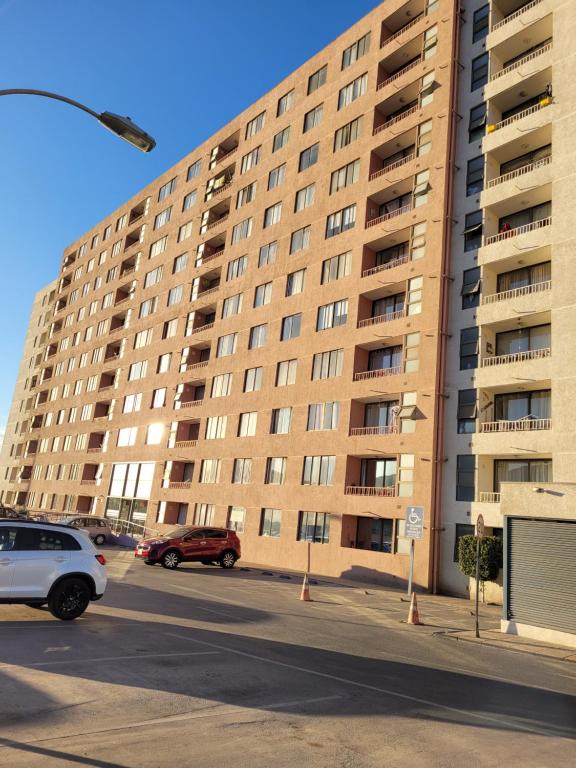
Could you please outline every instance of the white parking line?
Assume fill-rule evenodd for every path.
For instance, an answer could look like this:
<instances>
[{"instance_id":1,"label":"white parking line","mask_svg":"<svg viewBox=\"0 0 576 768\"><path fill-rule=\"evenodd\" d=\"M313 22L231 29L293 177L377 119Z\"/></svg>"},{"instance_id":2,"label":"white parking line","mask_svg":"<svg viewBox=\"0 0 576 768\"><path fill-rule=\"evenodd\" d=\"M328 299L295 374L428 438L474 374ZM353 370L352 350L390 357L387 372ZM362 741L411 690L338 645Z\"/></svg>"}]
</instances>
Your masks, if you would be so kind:
<instances>
[{"instance_id":1,"label":"white parking line","mask_svg":"<svg viewBox=\"0 0 576 768\"><path fill-rule=\"evenodd\" d=\"M331 674L249 653L215 643L200 640L179 634L166 632L165 635L184 640L208 647L272 665L341 683L365 690L386 695L395 698L416 703L460 715L464 715L475 720L496 725L500 730L506 718L477 713L462 708L449 706L438 702L418 697ZM568 737L563 737L544 728L541 729L522 724L514 720L513 725L515 729L538 735L551 736L568 740Z\"/></svg>"},{"instance_id":2,"label":"white parking line","mask_svg":"<svg viewBox=\"0 0 576 768\"><path fill-rule=\"evenodd\" d=\"M139 660L149 658L158 658L181 657L197 656L218 655L220 651L198 651L196 652L184 652L130 655L104 657L69 659L63 659L43 662L23 663L0 663L0 669L5 668L42 668L70 664L120 661Z\"/></svg>"}]
</instances>

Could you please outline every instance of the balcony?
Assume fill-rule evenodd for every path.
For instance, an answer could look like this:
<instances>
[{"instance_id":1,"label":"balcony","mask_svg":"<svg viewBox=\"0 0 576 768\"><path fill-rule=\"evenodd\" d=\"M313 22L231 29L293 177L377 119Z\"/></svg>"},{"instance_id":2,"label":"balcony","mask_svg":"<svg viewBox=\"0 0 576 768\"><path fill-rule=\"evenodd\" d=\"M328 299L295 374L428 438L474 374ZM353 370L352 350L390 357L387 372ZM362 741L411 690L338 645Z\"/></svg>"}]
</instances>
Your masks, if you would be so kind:
<instances>
[{"instance_id":1,"label":"balcony","mask_svg":"<svg viewBox=\"0 0 576 768\"><path fill-rule=\"evenodd\" d=\"M366 220L365 227L369 228L380 224L409 212L413 209L413 204L411 200L410 202L400 205L394 210L371 219Z\"/></svg>"},{"instance_id":2,"label":"balcony","mask_svg":"<svg viewBox=\"0 0 576 768\"><path fill-rule=\"evenodd\" d=\"M492 15L493 23L486 41L487 50L503 44L511 37L520 33L526 34L526 30L547 15L552 14L552 8L549 0L530 0L526 2L515 0L501 0L492 4Z\"/></svg>"},{"instance_id":3,"label":"balcony","mask_svg":"<svg viewBox=\"0 0 576 768\"><path fill-rule=\"evenodd\" d=\"M373 129L373 136L377 135L413 115L420 112L421 108L419 99L413 101L405 107L389 115L381 115L380 119L375 125Z\"/></svg>"},{"instance_id":4,"label":"balcony","mask_svg":"<svg viewBox=\"0 0 576 768\"><path fill-rule=\"evenodd\" d=\"M486 136L483 138L482 147L484 153L493 152L502 146L517 139L520 132L524 135L528 135L532 132L539 130L553 121L554 110L550 108L554 103L551 97L543 95L539 101L507 117L488 124Z\"/></svg>"},{"instance_id":5,"label":"balcony","mask_svg":"<svg viewBox=\"0 0 576 768\"><path fill-rule=\"evenodd\" d=\"M381 49L387 49L392 46L403 44L405 40L422 32L425 26L432 23L435 13L435 9L428 15L426 8L426 0L410 0L395 11L386 17L382 23L381 30L380 45Z\"/></svg>"},{"instance_id":6,"label":"balcony","mask_svg":"<svg viewBox=\"0 0 576 768\"><path fill-rule=\"evenodd\" d=\"M503 291L481 297L480 305L477 310L477 323L484 327L491 324L496 324L506 320L515 320L522 316L549 315L551 300L550 294L551 286L551 281L548 280ZM485 285L490 276L486 276ZM530 269L524 267L522 271Z\"/></svg>"},{"instance_id":7,"label":"balcony","mask_svg":"<svg viewBox=\"0 0 576 768\"><path fill-rule=\"evenodd\" d=\"M135 290L135 282L130 283L118 288L115 293L114 305L112 306L116 307L128 301L133 297Z\"/></svg>"},{"instance_id":8,"label":"balcony","mask_svg":"<svg viewBox=\"0 0 576 768\"><path fill-rule=\"evenodd\" d=\"M137 256L132 256L122 261L121 265L120 274L120 278L123 278L135 272L137 268L138 264Z\"/></svg>"},{"instance_id":9,"label":"balcony","mask_svg":"<svg viewBox=\"0 0 576 768\"><path fill-rule=\"evenodd\" d=\"M502 433L547 430L551 429L551 419L547 418L540 418L524 417L519 419L510 421L480 422L480 433Z\"/></svg>"},{"instance_id":10,"label":"balcony","mask_svg":"<svg viewBox=\"0 0 576 768\"><path fill-rule=\"evenodd\" d=\"M129 215L129 225L133 225L137 221L147 214L148 210L149 202L149 198L147 198L131 208Z\"/></svg>"},{"instance_id":11,"label":"balcony","mask_svg":"<svg viewBox=\"0 0 576 768\"><path fill-rule=\"evenodd\" d=\"M111 317L109 333L113 333L117 332L121 330L127 329L128 325L128 316L127 312L122 312Z\"/></svg>"},{"instance_id":12,"label":"balcony","mask_svg":"<svg viewBox=\"0 0 576 768\"><path fill-rule=\"evenodd\" d=\"M357 326L359 328L367 327L403 318L407 316L407 310L404 308L396 311L363 319L358 321Z\"/></svg>"},{"instance_id":13,"label":"balcony","mask_svg":"<svg viewBox=\"0 0 576 768\"><path fill-rule=\"evenodd\" d=\"M534 360L538 360L550 357L551 353L551 348L536 349L502 355L486 357L481 359L481 367L485 368L490 367Z\"/></svg>"},{"instance_id":14,"label":"balcony","mask_svg":"<svg viewBox=\"0 0 576 768\"><path fill-rule=\"evenodd\" d=\"M396 496L396 487L379 487L363 486L347 485L345 488L345 495L378 497L392 497Z\"/></svg>"},{"instance_id":15,"label":"balcony","mask_svg":"<svg viewBox=\"0 0 576 768\"><path fill-rule=\"evenodd\" d=\"M400 168L413 161L417 155L412 151L407 154L403 154L401 158L395 159L390 162L384 160L382 167L369 174L369 181L388 175Z\"/></svg>"},{"instance_id":16,"label":"balcony","mask_svg":"<svg viewBox=\"0 0 576 768\"><path fill-rule=\"evenodd\" d=\"M481 297L481 305L488 305L539 293L549 291L551 288L551 281L550 280L530 285Z\"/></svg>"},{"instance_id":17,"label":"balcony","mask_svg":"<svg viewBox=\"0 0 576 768\"><path fill-rule=\"evenodd\" d=\"M125 252L135 245L139 245L143 242L145 233L145 226L144 224L139 227L128 234L125 239L124 250Z\"/></svg>"},{"instance_id":18,"label":"balcony","mask_svg":"<svg viewBox=\"0 0 576 768\"><path fill-rule=\"evenodd\" d=\"M198 246L195 262L195 267L199 267L215 259L219 256L224 253L225 247L225 234L220 234L211 238Z\"/></svg>"},{"instance_id":19,"label":"balcony","mask_svg":"<svg viewBox=\"0 0 576 768\"><path fill-rule=\"evenodd\" d=\"M105 372L101 374L98 389L98 391L106 390L114 387L116 382L116 371L111 372Z\"/></svg>"},{"instance_id":20,"label":"balcony","mask_svg":"<svg viewBox=\"0 0 576 768\"><path fill-rule=\"evenodd\" d=\"M93 419L98 419L109 418L111 414L112 405L112 401L100 401L95 403Z\"/></svg>"},{"instance_id":21,"label":"balcony","mask_svg":"<svg viewBox=\"0 0 576 768\"><path fill-rule=\"evenodd\" d=\"M105 448L106 432L94 432L89 434L87 453L96 453L104 451Z\"/></svg>"},{"instance_id":22,"label":"balcony","mask_svg":"<svg viewBox=\"0 0 576 768\"><path fill-rule=\"evenodd\" d=\"M525 55L515 58L514 62L503 67L490 75L489 82L492 83L499 80L512 72L517 72L519 68L539 58L552 50L553 42L550 40L539 45ZM523 80L525 76L518 72L518 79ZM489 98L488 93L485 97Z\"/></svg>"},{"instance_id":23,"label":"balcony","mask_svg":"<svg viewBox=\"0 0 576 768\"><path fill-rule=\"evenodd\" d=\"M385 435L398 434L398 426L394 424L392 425L373 426L363 427L354 427L350 429L349 434L351 436L381 436Z\"/></svg>"},{"instance_id":24,"label":"balcony","mask_svg":"<svg viewBox=\"0 0 576 768\"><path fill-rule=\"evenodd\" d=\"M237 150L240 138L240 132L236 131L234 134L223 140L216 146L211 151L209 163L209 169L212 169L229 157Z\"/></svg>"},{"instance_id":25,"label":"balcony","mask_svg":"<svg viewBox=\"0 0 576 768\"><path fill-rule=\"evenodd\" d=\"M552 156L550 154L533 161L528 161L526 164L487 180L485 189L481 192L481 204L483 208L495 205L503 199L510 199L515 196L525 194L527 186L530 190L549 185L552 179L551 170ZM509 163L502 163L503 167L514 165L513 160Z\"/></svg>"},{"instance_id":26,"label":"balcony","mask_svg":"<svg viewBox=\"0 0 576 768\"><path fill-rule=\"evenodd\" d=\"M354 373L353 377L353 381L362 381L370 379L396 375L402 373L402 365L395 366L364 371Z\"/></svg>"},{"instance_id":27,"label":"balcony","mask_svg":"<svg viewBox=\"0 0 576 768\"><path fill-rule=\"evenodd\" d=\"M204 200L207 202L211 199L222 194L226 190L230 188L234 179L235 171L235 163L233 163L219 173L207 182Z\"/></svg>"},{"instance_id":28,"label":"balcony","mask_svg":"<svg viewBox=\"0 0 576 768\"><path fill-rule=\"evenodd\" d=\"M551 244L551 233L552 215L545 215L528 223L517 226L499 223L497 227L500 231L496 234L485 236L478 252L478 264L483 265L510 262L521 253L529 259L531 252L539 251L544 252Z\"/></svg>"},{"instance_id":29,"label":"balcony","mask_svg":"<svg viewBox=\"0 0 576 768\"><path fill-rule=\"evenodd\" d=\"M118 342L113 342L108 344L105 351L104 362L108 362L112 360L116 360L120 358L121 354L121 344Z\"/></svg>"},{"instance_id":30,"label":"balcony","mask_svg":"<svg viewBox=\"0 0 576 768\"><path fill-rule=\"evenodd\" d=\"M550 227L552 222L552 217L549 216L542 219L532 222L528 224L516 227L485 238L484 241L484 245L487 246L505 241L515 237L540 230L547 227Z\"/></svg>"},{"instance_id":31,"label":"balcony","mask_svg":"<svg viewBox=\"0 0 576 768\"><path fill-rule=\"evenodd\" d=\"M231 199L228 198L219 202L208 210L204 211L201 218L201 222L199 230L199 234L203 235L207 232L212 230L217 227L222 226L229 216L231 204Z\"/></svg>"}]
</instances>

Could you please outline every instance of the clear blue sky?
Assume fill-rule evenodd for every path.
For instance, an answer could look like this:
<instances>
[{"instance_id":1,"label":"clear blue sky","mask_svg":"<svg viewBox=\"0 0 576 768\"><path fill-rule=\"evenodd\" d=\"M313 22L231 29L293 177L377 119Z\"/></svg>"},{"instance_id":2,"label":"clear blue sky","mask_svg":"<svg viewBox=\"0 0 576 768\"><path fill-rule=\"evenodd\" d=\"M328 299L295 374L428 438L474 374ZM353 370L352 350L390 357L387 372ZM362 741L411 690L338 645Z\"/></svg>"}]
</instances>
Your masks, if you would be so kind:
<instances>
[{"instance_id":1,"label":"clear blue sky","mask_svg":"<svg viewBox=\"0 0 576 768\"><path fill-rule=\"evenodd\" d=\"M7 417L33 294L56 276L63 248L192 149L378 4L378 0L297 0L277 4L256 0L220 0L216 3L193 0L95 0L0 0L0 88L22 87L49 90L74 98L96 109L128 114L157 139L157 148L146 156L118 139L85 114L66 105L37 97L15 96L0 98L0 252L5 290L0 303L0 357L0 430Z\"/></svg>"}]
</instances>

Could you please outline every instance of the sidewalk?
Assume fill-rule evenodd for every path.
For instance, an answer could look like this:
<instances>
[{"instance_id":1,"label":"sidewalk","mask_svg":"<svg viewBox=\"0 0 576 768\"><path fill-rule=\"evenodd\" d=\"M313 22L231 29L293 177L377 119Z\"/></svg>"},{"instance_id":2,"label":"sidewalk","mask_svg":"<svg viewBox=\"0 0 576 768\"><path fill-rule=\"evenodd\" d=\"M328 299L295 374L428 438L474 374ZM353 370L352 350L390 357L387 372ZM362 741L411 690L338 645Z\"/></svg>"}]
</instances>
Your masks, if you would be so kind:
<instances>
[{"instance_id":1,"label":"sidewalk","mask_svg":"<svg viewBox=\"0 0 576 768\"><path fill-rule=\"evenodd\" d=\"M496 629L480 630L480 638L476 638L473 630L469 630L437 633L442 636L454 640L494 647L514 652L523 653L564 661L576 663L576 649L544 643L540 641L502 633Z\"/></svg>"}]
</instances>

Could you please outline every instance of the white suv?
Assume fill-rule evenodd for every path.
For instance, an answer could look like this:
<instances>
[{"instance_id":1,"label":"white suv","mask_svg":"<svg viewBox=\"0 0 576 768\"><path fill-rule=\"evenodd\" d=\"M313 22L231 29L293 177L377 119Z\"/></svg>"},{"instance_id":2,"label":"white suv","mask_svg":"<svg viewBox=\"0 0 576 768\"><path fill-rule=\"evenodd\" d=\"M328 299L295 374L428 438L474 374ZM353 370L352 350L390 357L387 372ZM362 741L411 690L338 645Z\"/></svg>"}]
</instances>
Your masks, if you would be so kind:
<instances>
[{"instance_id":1,"label":"white suv","mask_svg":"<svg viewBox=\"0 0 576 768\"><path fill-rule=\"evenodd\" d=\"M104 556L98 552L89 537L79 531L64 525L13 520L0 520L0 603L22 603L32 607L40 607L46 604L55 617L64 620L75 619L85 611L90 601L101 599L107 582Z\"/></svg>"}]
</instances>

